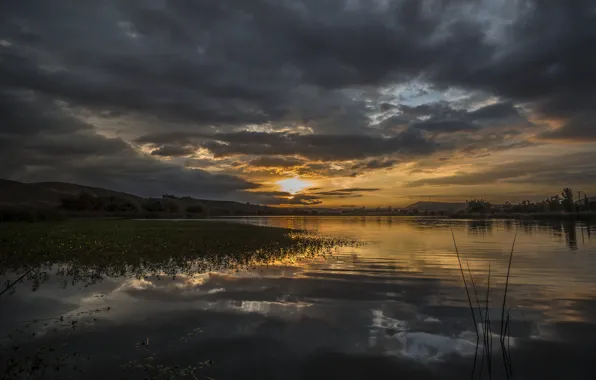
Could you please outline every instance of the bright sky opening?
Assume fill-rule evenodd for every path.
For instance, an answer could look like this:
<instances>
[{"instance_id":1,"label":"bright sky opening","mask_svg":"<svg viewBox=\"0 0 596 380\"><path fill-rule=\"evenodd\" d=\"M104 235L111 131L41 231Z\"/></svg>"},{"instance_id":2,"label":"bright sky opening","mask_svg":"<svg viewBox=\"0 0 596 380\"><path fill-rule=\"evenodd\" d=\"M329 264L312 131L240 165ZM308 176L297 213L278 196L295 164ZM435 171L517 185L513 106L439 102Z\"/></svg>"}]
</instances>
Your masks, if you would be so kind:
<instances>
[{"instance_id":1,"label":"bright sky opening","mask_svg":"<svg viewBox=\"0 0 596 380\"><path fill-rule=\"evenodd\" d=\"M303 181L297 178L292 178L284 180L278 181L277 183L281 188L282 190L291 194L295 194L306 188L310 186L310 182Z\"/></svg>"}]
</instances>

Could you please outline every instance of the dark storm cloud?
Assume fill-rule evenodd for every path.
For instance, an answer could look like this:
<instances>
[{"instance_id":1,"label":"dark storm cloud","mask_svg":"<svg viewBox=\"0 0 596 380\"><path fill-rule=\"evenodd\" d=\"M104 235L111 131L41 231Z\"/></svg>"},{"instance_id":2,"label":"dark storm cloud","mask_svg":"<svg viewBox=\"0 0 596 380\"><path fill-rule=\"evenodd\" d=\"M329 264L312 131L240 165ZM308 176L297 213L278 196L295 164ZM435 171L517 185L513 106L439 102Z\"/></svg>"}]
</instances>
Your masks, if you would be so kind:
<instances>
[{"instance_id":1,"label":"dark storm cloud","mask_svg":"<svg viewBox=\"0 0 596 380\"><path fill-rule=\"evenodd\" d=\"M31 0L4 6L2 34L11 44L6 50L0 69L9 85L37 90L79 105L101 109L153 114L168 119L185 119L199 125L244 125L278 121L303 123L327 133L360 130L367 124L365 104L342 90L348 87L377 85L415 78L453 58L455 53L470 52L457 59L488 59L495 48L485 45L483 25L467 15L467 9L458 7L466 1L440 2L429 8L417 0L391 1L384 8L372 1L361 2L304 0L300 1L177 1L171 2L110 0L94 4L53 1Z\"/></svg>"},{"instance_id":2,"label":"dark storm cloud","mask_svg":"<svg viewBox=\"0 0 596 380\"><path fill-rule=\"evenodd\" d=\"M404 118L409 121L415 120L417 118L425 116L433 120L439 120L463 118L468 113L464 110L458 110L454 108L446 101L437 101L439 102L428 103L415 106L400 105L398 108Z\"/></svg>"},{"instance_id":3,"label":"dark storm cloud","mask_svg":"<svg viewBox=\"0 0 596 380\"><path fill-rule=\"evenodd\" d=\"M186 168L162 162L137 152L126 142L118 138L109 138L97 133L92 125L82 122L61 108L59 104L42 96L25 91L11 91L9 96L0 96L0 120L9 120L9 123L0 123L0 142L2 158L0 162L0 176L28 182L43 181L66 181L130 192L140 195L151 196L159 195L165 192L198 196L206 196L219 198L237 195L239 190L253 189L259 186L236 177L225 175L214 175L202 170Z\"/></svg>"},{"instance_id":4,"label":"dark storm cloud","mask_svg":"<svg viewBox=\"0 0 596 380\"><path fill-rule=\"evenodd\" d=\"M414 107L402 105L398 107L399 113L385 120L380 124L384 128L391 128L408 126L429 132L438 133L471 132L478 132L482 128L501 127L505 126L512 127L527 127L532 125L511 102L501 102L492 104L470 111L463 109L457 109L444 100L438 102L422 104Z\"/></svg>"},{"instance_id":5,"label":"dark storm cloud","mask_svg":"<svg viewBox=\"0 0 596 380\"><path fill-rule=\"evenodd\" d=\"M415 123L413 127L432 132L447 132L469 131L473 131L479 128L478 126L468 122L452 120L434 121L429 120Z\"/></svg>"},{"instance_id":6,"label":"dark storm cloud","mask_svg":"<svg viewBox=\"0 0 596 380\"><path fill-rule=\"evenodd\" d=\"M397 107L396 105L388 103L381 103L379 106L379 108L381 112L384 112L388 111Z\"/></svg>"},{"instance_id":7,"label":"dark storm cloud","mask_svg":"<svg viewBox=\"0 0 596 380\"><path fill-rule=\"evenodd\" d=\"M254 155L259 157L250 162L252 166L259 167L273 166L284 167L298 166L306 162L294 156L300 156L306 159L340 161L345 160L362 159L387 155L396 155L410 158L418 156L431 154L441 149L451 149L451 144L441 144L425 137L419 130L413 129L401 132L391 137L369 135L329 134L301 134L289 132L259 132L245 131L215 134L176 132L145 135L135 140L136 143L155 147L178 144L182 146L189 144L193 146L206 148L217 157L226 157L238 155ZM375 169L383 166L388 167L397 160L372 160L370 165L364 164L360 169Z\"/></svg>"},{"instance_id":8,"label":"dark storm cloud","mask_svg":"<svg viewBox=\"0 0 596 380\"><path fill-rule=\"evenodd\" d=\"M4 136L26 137L41 133L47 130L53 133L67 133L92 130L92 126L66 115L54 101L45 97L37 96L34 92L6 87L0 87L0 132Z\"/></svg>"},{"instance_id":9,"label":"dark storm cloud","mask_svg":"<svg viewBox=\"0 0 596 380\"><path fill-rule=\"evenodd\" d=\"M11 45L3 48L4 53L0 70L10 86L33 89L79 105L98 109L153 114L169 120L188 120L198 125L225 124L240 125L288 120L319 125L324 130L339 121L344 127L362 127L366 121L363 104L332 89L320 89L317 83L305 80L305 70L317 70L316 76L320 76L316 56L313 62L299 62L313 20L285 4L262 1L247 3L235 1L211 2L167 2L160 5L143 1L109 1L91 4L57 1L52 3L32 1L2 7L2 35ZM306 5L311 13L326 10L313 3ZM329 70L333 60L324 64L323 71ZM339 1L329 11L343 6Z\"/></svg>"},{"instance_id":10,"label":"dark storm cloud","mask_svg":"<svg viewBox=\"0 0 596 380\"><path fill-rule=\"evenodd\" d=\"M181 157L188 156L194 153L196 149L193 147L186 146L168 145L164 145L156 149L151 152L151 155L155 156L172 157Z\"/></svg>"},{"instance_id":11,"label":"dark storm cloud","mask_svg":"<svg viewBox=\"0 0 596 380\"><path fill-rule=\"evenodd\" d=\"M109 155L116 155L130 149L129 145L119 138L109 138L92 133L72 133L65 135L51 135L49 136L39 135L29 139L24 143L23 148L26 150L33 151L40 155L44 155L51 159L53 157L89 157Z\"/></svg>"},{"instance_id":12,"label":"dark storm cloud","mask_svg":"<svg viewBox=\"0 0 596 380\"><path fill-rule=\"evenodd\" d=\"M484 120L489 119L489 120L509 118L516 118L520 117L519 111L515 107L511 102L501 102L488 105L467 113L468 117L473 120Z\"/></svg>"},{"instance_id":13,"label":"dark storm cloud","mask_svg":"<svg viewBox=\"0 0 596 380\"><path fill-rule=\"evenodd\" d=\"M147 145L158 155L177 156L193 147L205 147L219 157L235 155L272 156L293 156L326 161L411 158L459 149L483 153L517 146L504 140L514 134L494 130L532 127L519 105L530 112L562 124L560 129L541 134L542 138L595 142L596 66L596 16L594 1L527 0L518 2L457 0L429 2L415 0L377 1L317 0L189 1L131 0L109 0L94 2L27 0L0 4L0 111L3 116L0 133L0 175L12 177L54 166L79 177L88 163L90 179L98 162L150 162L149 166L160 165L133 152L125 140L100 136L100 129L71 114L82 109L98 115L149 116L160 121L141 128L137 143ZM473 111L458 109L448 102L396 107L384 100L375 106L362 99L381 88L414 80L427 83L430 91L454 88L496 96L500 102ZM371 110L399 113L377 129L368 127ZM266 125L271 132L238 132L250 124ZM67 132L76 135L71 148L65 145ZM237 178L238 189L252 186ZM181 169L181 179L191 172ZM83 159L100 156L97 162ZM25 143L23 136L36 136ZM466 134L465 138L443 136Z\"/></svg>"},{"instance_id":14,"label":"dark storm cloud","mask_svg":"<svg viewBox=\"0 0 596 380\"><path fill-rule=\"evenodd\" d=\"M318 109L308 100L315 90L317 100L344 106L353 104L344 94L327 92L357 85L379 85L423 76L442 85L460 85L515 99L535 102L542 111L566 115L571 110L585 109L594 99L594 54L590 52L595 40L593 3L587 0L569 3L551 0L545 2L523 1L518 9L507 14L513 21L499 41L488 40L488 24L468 14L476 2L462 0L434 3L429 7L417 0L392 1L383 6L373 1L351 2L340 0L265 1L175 1L171 2L110 0L93 4L52 1L31 0L2 6L2 36L13 45L6 47L1 69L10 85L38 90L83 105L151 113L174 118L187 118L199 124L227 123L244 124L296 118L306 120L328 114L329 109Z\"/></svg>"},{"instance_id":15,"label":"dark storm cloud","mask_svg":"<svg viewBox=\"0 0 596 380\"><path fill-rule=\"evenodd\" d=\"M465 54L458 63L442 64L431 74L431 80L448 85L455 84L469 88L481 89L514 101L527 103L533 111L545 117L560 120L563 124L562 129L548 137L583 140L587 137L593 140L593 122L596 115L592 110L596 100L596 54L592 48L596 43L596 4L589 0L566 2L549 0L545 1L521 1L516 18L506 30L508 37L492 49L492 54L481 56L472 49L470 54ZM592 121L576 123L578 119ZM467 59L472 53L475 59Z\"/></svg>"},{"instance_id":16,"label":"dark storm cloud","mask_svg":"<svg viewBox=\"0 0 596 380\"><path fill-rule=\"evenodd\" d=\"M332 135L314 134L304 135L293 133L278 133L250 132L246 131L237 133L219 134L214 136L215 141L208 141L202 145L208 149L217 157L222 157L241 154L250 155L295 155L314 160L343 160L358 159L389 154L400 154L411 156L431 154L438 148L437 144L424 138L421 134L415 131L407 131L390 138L379 137L364 135Z\"/></svg>"},{"instance_id":17,"label":"dark storm cloud","mask_svg":"<svg viewBox=\"0 0 596 380\"><path fill-rule=\"evenodd\" d=\"M203 138L207 137L208 135L204 133L187 132L181 131L175 131L177 132L155 133L144 135L136 139L135 138L135 142L141 144L145 144L155 146L159 146L167 144L189 144L193 141Z\"/></svg>"}]
</instances>

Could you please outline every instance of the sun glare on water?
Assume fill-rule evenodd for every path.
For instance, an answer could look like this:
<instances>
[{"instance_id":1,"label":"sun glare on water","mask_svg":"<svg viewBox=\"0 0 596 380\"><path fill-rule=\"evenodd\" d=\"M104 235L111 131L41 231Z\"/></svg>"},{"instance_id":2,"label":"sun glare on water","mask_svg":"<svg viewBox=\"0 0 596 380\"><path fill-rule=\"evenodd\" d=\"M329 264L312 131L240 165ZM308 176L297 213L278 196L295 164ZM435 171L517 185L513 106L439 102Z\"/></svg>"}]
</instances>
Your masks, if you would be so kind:
<instances>
[{"instance_id":1,"label":"sun glare on water","mask_svg":"<svg viewBox=\"0 0 596 380\"><path fill-rule=\"evenodd\" d=\"M310 183L301 180L297 178L289 178L291 179L282 180L277 182L277 183L281 188L282 190L291 194L295 194L305 188L309 187Z\"/></svg>"}]
</instances>

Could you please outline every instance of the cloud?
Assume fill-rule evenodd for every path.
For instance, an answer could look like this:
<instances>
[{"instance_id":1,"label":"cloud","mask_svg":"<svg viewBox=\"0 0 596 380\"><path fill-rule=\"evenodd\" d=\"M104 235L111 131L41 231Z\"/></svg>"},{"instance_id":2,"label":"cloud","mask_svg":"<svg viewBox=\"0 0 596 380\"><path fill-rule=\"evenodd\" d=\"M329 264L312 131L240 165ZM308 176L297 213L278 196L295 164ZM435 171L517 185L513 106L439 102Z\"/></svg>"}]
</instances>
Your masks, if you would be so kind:
<instances>
[{"instance_id":1,"label":"cloud","mask_svg":"<svg viewBox=\"0 0 596 380\"><path fill-rule=\"evenodd\" d=\"M338 161L379 156L390 154L400 154L408 156L413 156L433 153L438 148L437 144L424 138L421 134L415 131L407 131L390 138L361 135L341 135L311 134L307 135L281 132L277 133L255 132L242 131L233 133L217 134L213 136L214 140L205 142L201 145L210 151L217 157L223 157L235 155L291 155L313 160L333 160Z\"/></svg>"},{"instance_id":2,"label":"cloud","mask_svg":"<svg viewBox=\"0 0 596 380\"><path fill-rule=\"evenodd\" d=\"M467 113L470 119L475 120L496 120L510 118L516 118L520 117L520 113L516 108L511 102L501 102L488 105Z\"/></svg>"},{"instance_id":3,"label":"cloud","mask_svg":"<svg viewBox=\"0 0 596 380\"><path fill-rule=\"evenodd\" d=\"M332 191L341 192L375 192L380 190L382 189L376 188L345 188L341 189L334 190Z\"/></svg>"},{"instance_id":4,"label":"cloud","mask_svg":"<svg viewBox=\"0 0 596 380\"><path fill-rule=\"evenodd\" d=\"M196 6L173 2L149 5L144 2L112 0L95 4L75 4L58 0L50 6L34 0L36 12L24 4L3 9L3 35L12 42L0 69L9 78L8 85L41 92L76 105L104 111L133 114L151 114L167 121L190 121L194 131L212 127L243 126L248 124L281 123L304 124L322 133L332 134L360 132L368 123L366 102L355 97L349 89L360 86L375 86L414 79L443 65L457 52L472 51L477 59L488 59L494 51L484 41L483 23L469 15L464 1L437 4L431 13L417 1L407 0L387 4L383 9L369 1L351 5L342 0L330 0L324 7L314 0L274 3L264 0L253 1L248 5L234 0ZM469 54L457 58L469 58Z\"/></svg>"},{"instance_id":5,"label":"cloud","mask_svg":"<svg viewBox=\"0 0 596 380\"><path fill-rule=\"evenodd\" d=\"M173 164L163 162L139 152L120 138L111 138L98 134L92 125L81 121L60 107L58 103L43 96L25 91L4 92L0 100L0 119L11 121L0 125L0 145L4 146L0 163L0 176L26 182L49 181L59 181L72 182L124 191L147 196L160 195L164 192L222 199L242 196L241 191L260 187L256 184L230 175L213 174L199 169L189 169Z\"/></svg>"},{"instance_id":6,"label":"cloud","mask_svg":"<svg viewBox=\"0 0 596 380\"><path fill-rule=\"evenodd\" d=\"M596 142L596 112L585 112L570 117L561 127L554 130L546 131L539 135L540 138L547 140L558 140L582 142Z\"/></svg>"},{"instance_id":7,"label":"cloud","mask_svg":"<svg viewBox=\"0 0 596 380\"><path fill-rule=\"evenodd\" d=\"M468 88L481 89L515 102L523 103L535 114L550 119L560 120L564 126L559 132L549 136L554 138L582 140L593 129L589 123L574 124L578 118L592 120L595 116L590 105L596 101L596 55L584 53L596 43L596 34L592 32L596 17L593 1L579 0L570 4L554 1L524 1L511 10L512 22L503 30L505 34L493 44L479 50L472 49L469 54L463 54L457 64L440 64L431 76L431 81ZM458 52L453 51L452 59ZM483 51L487 54L478 54Z\"/></svg>"},{"instance_id":8,"label":"cloud","mask_svg":"<svg viewBox=\"0 0 596 380\"><path fill-rule=\"evenodd\" d=\"M287 205L312 205L321 204L322 202L320 198L316 196L312 195L302 194L297 194L292 196L292 197L288 199L282 200L280 204Z\"/></svg>"},{"instance_id":9,"label":"cloud","mask_svg":"<svg viewBox=\"0 0 596 380\"><path fill-rule=\"evenodd\" d=\"M373 159L368 161L362 162L357 164L352 167L354 169L368 169L373 170L390 168L399 163L399 160L389 159L382 159L384 160L377 159Z\"/></svg>"},{"instance_id":10,"label":"cloud","mask_svg":"<svg viewBox=\"0 0 596 380\"><path fill-rule=\"evenodd\" d=\"M543 160L530 160L519 162L513 162L496 165L483 170L472 172L460 172L450 176L421 179L405 183L405 187L468 185L482 185L493 184L501 182L542 185L555 185L560 186L590 184L596 183L596 153L578 153L558 156L555 163Z\"/></svg>"},{"instance_id":11,"label":"cloud","mask_svg":"<svg viewBox=\"0 0 596 380\"><path fill-rule=\"evenodd\" d=\"M173 157L180 157L189 156L193 154L196 150L194 147L188 146L164 145L154 150L150 154L154 156Z\"/></svg>"},{"instance_id":12,"label":"cloud","mask_svg":"<svg viewBox=\"0 0 596 380\"><path fill-rule=\"evenodd\" d=\"M416 0L383 1L311 0L224 0L211 2L119 0L84 2L33 0L0 5L0 117L0 175L9 178L55 178L99 181L100 176L116 176L115 184L135 189L137 167L159 188L160 184L200 193L203 179L230 192L258 186L249 180L189 169L203 167L231 174L249 175L240 164L235 172L227 160L212 160L216 164L184 167L184 158L201 148L216 158L229 158L261 168L266 160L278 160L276 167L290 170L293 159L298 172L314 176L353 176L403 163L447 157L470 158L542 142L595 142L596 55L591 52L596 43L594 1L523 0L519 2L458 0L428 3ZM475 182L462 173L458 181ZM139 153L139 145L151 155ZM554 162L554 154L544 160Z\"/></svg>"},{"instance_id":13,"label":"cloud","mask_svg":"<svg viewBox=\"0 0 596 380\"><path fill-rule=\"evenodd\" d=\"M280 191L254 191L250 192L255 202L271 205L315 205L323 203L323 198L327 199L334 198L338 199L351 198L362 198L363 194L362 193L379 191L381 189L375 188L351 188L339 189L328 191L318 191L322 188L311 188L303 192L296 194Z\"/></svg>"},{"instance_id":14,"label":"cloud","mask_svg":"<svg viewBox=\"0 0 596 380\"><path fill-rule=\"evenodd\" d=\"M375 192L380 191L380 188L342 188L344 189L339 189L328 191L316 192L315 194L320 196L342 198L358 198L364 196L358 193Z\"/></svg>"},{"instance_id":15,"label":"cloud","mask_svg":"<svg viewBox=\"0 0 596 380\"><path fill-rule=\"evenodd\" d=\"M420 129L428 132L439 133L472 132L481 132L481 128L507 127L512 128L528 127L533 126L522 113L510 102L499 102L491 104L472 110L458 108L446 101L437 101L414 106L399 105L399 112L383 121L381 125L384 129L407 126Z\"/></svg>"},{"instance_id":16,"label":"cloud","mask_svg":"<svg viewBox=\"0 0 596 380\"><path fill-rule=\"evenodd\" d=\"M396 106L396 105L389 103L381 103L379 106L379 108L381 112L385 112L395 108Z\"/></svg>"},{"instance_id":17,"label":"cloud","mask_svg":"<svg viewBox=\"0 0 596 380\"><path fill-rule=\"evenodd\" d=\"M197 139L206 138L209 136L204 133L185 131L177 131L175 132L164 132L152 133L144 135L135 139L135 143L152 146L156 147L169 144L183 144L188 145L197 140Z\"/></svg>"},{"instance_id":18,"label":"cloud","mask_svg":"<svg viewBox=\"0 0 596 380\"><path fill-rule=\"evenodd\" d=\"M453 120L434 121L428 120L430 121L424 121L413 124L413 127L417 128L431 132L446 132L473 131L479 128L479 126L469 122Z\"/></svg>"},{"instance_id":19,"label":"cloud","mask_svg":"<svg viewBox=\"0 0 596 380\"><path fill-rule=\"evenodd\" d=\"M185 119L202 126L225 124L243 125L288 120L309 122L324 129L330 125L324 114L346 121L356 117L356 126L362 127L364 104L352 100L343 89L359 86L380 86L422 77L439 86L456 86L485 91L516 100L537 102L538 109L548 112L546 105L555 106L563 115L573 108L586 109L592 99L594 60L583 48L594 45L594 35L588 32L594 20L591 1L585 0L572 3L525 1L516 6L498 1L492 4L460 0L434 4L432 10L415 0L394 1L383 5L370 1L349 3L342 0L332 0L323 5L314 0L272 2L257 0L247 3L228 1L197 5L169 1L160 5L136 1L107 1L95 4L75 4L58 0L49 5L39 0L30 5L18 4L2 8L2 34L10 43L1 66L8 85L35 90L84 106L128 112L150 113L166 119ZM491 17L480 17L490 11Z\"/></svg>"},{"instance_id":20,"label":"cloud","mask_svg":"<svg viewBox=\"0 0 596 380\"><path fill-rule=\"evenodd\" d=\"M271 157L263 156L250 161L250 165L254 167L274 167L289 168L302 165L306 162L305 161L297 158L289 157Z\"/></svg>"},{"instance_id":21,"label":"cloud","mask_svg":"<svg viewBox=\"0 0 596 380\"><path fill-rule=\"evenodd\" d=\"M254 191L249 193L251 196L254 202L273 206L276 205L315 205L323 203L321 199L318 195L310 194L293 194L288 192L278 191Z\"/></svg>"}]
</instances>

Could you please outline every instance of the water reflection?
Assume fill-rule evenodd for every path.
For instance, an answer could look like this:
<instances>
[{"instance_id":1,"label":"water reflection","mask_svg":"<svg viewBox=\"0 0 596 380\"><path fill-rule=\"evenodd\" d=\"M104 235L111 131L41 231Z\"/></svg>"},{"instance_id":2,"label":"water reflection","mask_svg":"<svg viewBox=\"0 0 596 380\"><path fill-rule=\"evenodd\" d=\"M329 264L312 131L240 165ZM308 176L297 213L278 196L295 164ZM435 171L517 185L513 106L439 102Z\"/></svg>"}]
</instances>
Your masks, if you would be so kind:
<instances>
[{"instance_id":1,"label":"water reflection","mask_svg":"<svg viewBox=\"0 0 596 380\"><path fill-rule=\"evenodd\" d=\"M491 234L492 230L493 224L494 223L489 220L474 220L469 222L467 226L468 233L472 234L473 235L484 235Z\"/></svg>"},{"instance_id":2,"label":"water reflection","mask_svg":"<svg viewBox=\"0 0 596 380\"><path fill-rule=\"evenodd\" d=\"M508 302L512 310L513 362L516 378L557 378L582 379L596 369L590 355L596 348L596 259L591 235L595 225L567 222L448 220L424 218L360 217L274 217L235 219L236 222L317 230L324 234L361 240L366 245L346 248L330 257L288 257L271 265L202 273L188 271L187 263L170 262L161 272L177 273L176 277L112 271L87 288L80 282L62 289L61 282L71 277L51 274L36 292L26 292L26 283L0 307L0 335L4 336L27 321L54 318L49 326L31 325L27 331L38 334L25 340L31 344L68 341L68 350L89 355L91 359L78 363L88 378L122 377L123 364L135 360L144 364L149 353L166 368L185 368L210 359L213 364L200 369L195 375L217 378L363 379L374 378L460 379L469 376L475 338L451 236L452 228L461 252L476 280L479 292L485 295L488 269L491 264L491 298L489 304L490 315L498 324L506 265L514 233L518 231ZM64 335L73 331L68 318L76 316L78 325L73 336ZM497 372L493 378L505 375Z\"/></svg>"}]
</instances>

